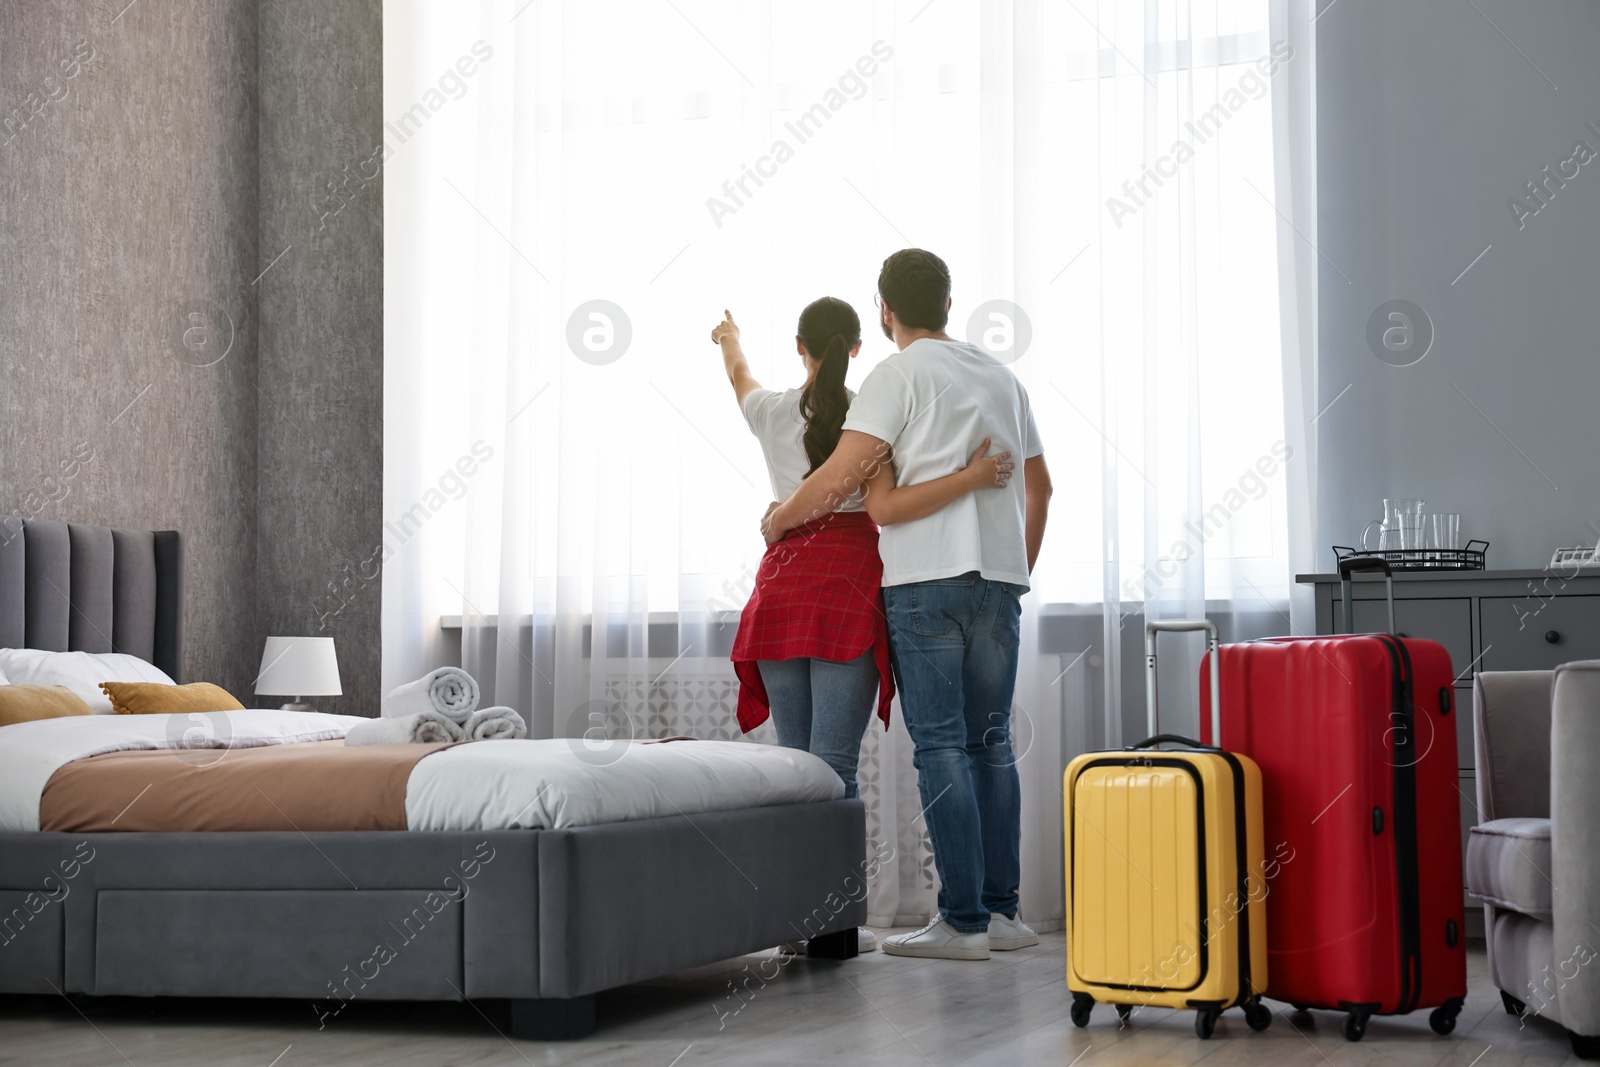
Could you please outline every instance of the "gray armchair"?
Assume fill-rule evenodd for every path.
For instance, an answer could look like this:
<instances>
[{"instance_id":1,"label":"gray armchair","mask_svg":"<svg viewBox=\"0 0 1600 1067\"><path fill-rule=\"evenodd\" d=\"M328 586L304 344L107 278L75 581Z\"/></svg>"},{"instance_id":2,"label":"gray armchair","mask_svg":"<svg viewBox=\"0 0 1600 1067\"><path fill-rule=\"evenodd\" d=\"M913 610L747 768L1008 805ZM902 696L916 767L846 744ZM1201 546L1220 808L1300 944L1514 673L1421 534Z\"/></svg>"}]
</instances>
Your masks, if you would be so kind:
<instances>
[{"instance_id":1,"label":"gray armchair","mask_svg":"<svg viewBox=\"0 0 1600 1067\"><path fill-rule=\"evenodd\" d=\"M1479 824L1471 830L1466 865L1469 891L1484 903L1490 973L1509 1013L1541 1015L1565 1027L1580 1059L1600 1059L1600 661L1582 661L1547 671L1478 673L1475 684L1475 725Z\"/></svg>"}]
</instances>

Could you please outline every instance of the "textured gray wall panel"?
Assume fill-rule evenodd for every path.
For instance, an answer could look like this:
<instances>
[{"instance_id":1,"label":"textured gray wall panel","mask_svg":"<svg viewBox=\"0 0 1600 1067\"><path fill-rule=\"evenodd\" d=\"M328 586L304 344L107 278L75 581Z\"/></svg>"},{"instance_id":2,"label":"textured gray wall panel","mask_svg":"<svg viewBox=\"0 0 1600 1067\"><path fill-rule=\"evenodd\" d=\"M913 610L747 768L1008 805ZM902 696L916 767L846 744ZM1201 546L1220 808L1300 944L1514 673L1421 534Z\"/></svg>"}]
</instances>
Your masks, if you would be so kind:
<instances>
[{"instance_id":1,"label":"textured gray wall panel","mask_svg":"<svg viewBox=\"0 0 1600 1067\"><path fill-rule=\"evenodd\" d=\"M360 570L382 537L382 176L367 161L382 138L382 4L376 0L278 0L260 9L260 186L262 263L282 255L258 283L261 322L259 438L258 633L335 637L345 697L312 701L321 709L353 714L376 714L380 657L380 582L362 580Z\"/></svg>"},{"instance_id":2,"label":"textured gray wall panel","mask_svg":"<svg viewBox=\"0 0 1600 1067\"><path fill-rule=\"evenodd\" d=\"M173 528L184 532L187 575L185 676L221 683L249 705L263 638L269 634L331 634L337 638L346 698L318 701L326 710L375 711L379 655L378 583L352 580L381 534L382 277L381 180L350 180L381 138L381 2L282 0L260 5L242 0L28 0L0 3L0 513L145 530Z\"/></svg>"},{"instance_id":3,"label":"textured gray wall panel","mask_svg":"<svg viewBox=\"0 0 1600 1067\"><path fill-rule=\"evenodd\" d=\"M253 599L256 511L256 344L251 280L257 272L256 10L247 0L166 0L142 3L29 0L0 4L0 512L136 529L180 528L186 536L189 577L187 676L216 682L245 698L259 654Z\"/></svg>"}]
</instances>

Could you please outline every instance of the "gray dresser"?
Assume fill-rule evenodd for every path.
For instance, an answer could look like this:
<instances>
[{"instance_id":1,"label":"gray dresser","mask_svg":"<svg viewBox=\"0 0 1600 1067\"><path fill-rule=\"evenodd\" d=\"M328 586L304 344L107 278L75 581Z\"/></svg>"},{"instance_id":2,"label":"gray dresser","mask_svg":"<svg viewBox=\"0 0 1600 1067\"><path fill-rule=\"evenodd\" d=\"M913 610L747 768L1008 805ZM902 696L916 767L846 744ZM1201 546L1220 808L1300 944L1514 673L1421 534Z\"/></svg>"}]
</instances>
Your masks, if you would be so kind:
<instances>
[{"instance_id":1,"label":"gray dresser","mask_svg":"<svg viewBox=\"0 0 1600 1067\"><path fill-rule=\"evenodd\" d=\"M1472 704L1474 674L1479 670L1541 670L1574 660L1600 658L1600 572L1548 569L1438 572L1399 572L1394 575L1396 626L1401 635L1434 640L1446 647L1456 670L1457 724L1463 846L1469 829L1477 820ZM1383 580L1369 574L1355 577L1354 626L1359 633L1385 630L1387 625ZM1317 634L1340 632L1340 585L1337 573L1297 575L1297 583L1314 585ZM1468 907L1469 932L1482 937L1480 908Z\"/></svg>"}]
</instances>

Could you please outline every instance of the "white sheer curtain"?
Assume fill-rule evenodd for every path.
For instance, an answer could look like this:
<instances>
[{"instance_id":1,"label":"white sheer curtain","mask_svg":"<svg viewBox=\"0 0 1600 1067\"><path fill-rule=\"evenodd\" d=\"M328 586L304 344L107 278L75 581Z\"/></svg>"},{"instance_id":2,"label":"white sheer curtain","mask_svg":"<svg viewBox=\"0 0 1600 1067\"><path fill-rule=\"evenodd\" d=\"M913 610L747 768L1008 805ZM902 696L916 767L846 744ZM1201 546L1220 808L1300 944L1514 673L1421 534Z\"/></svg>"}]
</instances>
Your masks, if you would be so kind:
<instances>
[{"instance_id":1,"label":"white sheer curtain","mask_svg":"<svg viewBox=\"0 0 1600 1067\"><path fill-rule=\"evenodd\" d=\"M1290 560L1293 573L1313 573L1319 556L1317 540L1317 418L1340 396L1318 398L1316 293L1318 285L1314 23L1321 15L1314 12L1315 0L1270 0L1271 32L1275 41L1285 41L1297 57L1275 82L1273 95L1274 197L1279 220L1277 242L1284 377L1284 418L1287 439L1297 456L1287 483ZM1315 609L1311 587L1291 587L1292 633L1299 635L1315 634Z\"/></svg>"},{"instance_id":2,"label":"white sheer curtain","mask_svg":"<svg viewBox=\"0 0 1600 1067\"><path fill-rule=\"evenodd\" d=\"M383 576L386 685L458 655L441 616L461 616L459 657L495 699L526 714L536 736L568 736L591 759L617 758L598 737L679 733L736 737L728 645L764 546L755 526L771 495L760 455L733 402L708 330L731 307L759 378L778 387L800 382L792 337L799 308L825 292L851 301L868 325L857 380L892 348L871 329L876 270L889 251L915 244L942 254L955 277L951 330L1001 348L1029 388L1057 485L1052 522L1025 614L1015 733L1025 794L1023 915L1047 928L1061 919L1060 775L1067 757L1090 746L1121 743L1124 703L1122 632L1127 618L1287 603L1289 570L1284 411L1272 95L1263 72L1298 62L1274 51L1267 0L1066 0L773 2L488 0L446 3L385 2L386 213L386 510L395 533ZM869 899L873 923L908 923L932 912L935 887L899 712L892 731L868 731L861 777L880 874Z\"/></svg>"}]
</instances>

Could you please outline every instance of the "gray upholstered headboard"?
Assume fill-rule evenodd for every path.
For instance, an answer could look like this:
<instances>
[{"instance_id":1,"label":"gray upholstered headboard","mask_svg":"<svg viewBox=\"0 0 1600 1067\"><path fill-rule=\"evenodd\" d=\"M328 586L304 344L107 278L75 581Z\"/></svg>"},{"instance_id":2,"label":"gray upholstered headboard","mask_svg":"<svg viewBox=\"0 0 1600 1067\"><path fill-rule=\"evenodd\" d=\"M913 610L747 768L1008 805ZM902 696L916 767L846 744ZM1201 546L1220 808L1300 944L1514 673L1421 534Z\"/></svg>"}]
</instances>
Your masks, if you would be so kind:
<instances>
[{"instance_id":1,"label":"gray upholstered headboard","mask_svg":"<svg viewBox=\"0 0 1600 1067\"><path fill-rule=\"evenodd\" d=\"M182 543L177 531L125 531L102 527L0 516L0 647L41 649L54 651L125 652L144 658L181 683L183 576Z\"/></svg>"}]
</instances>

